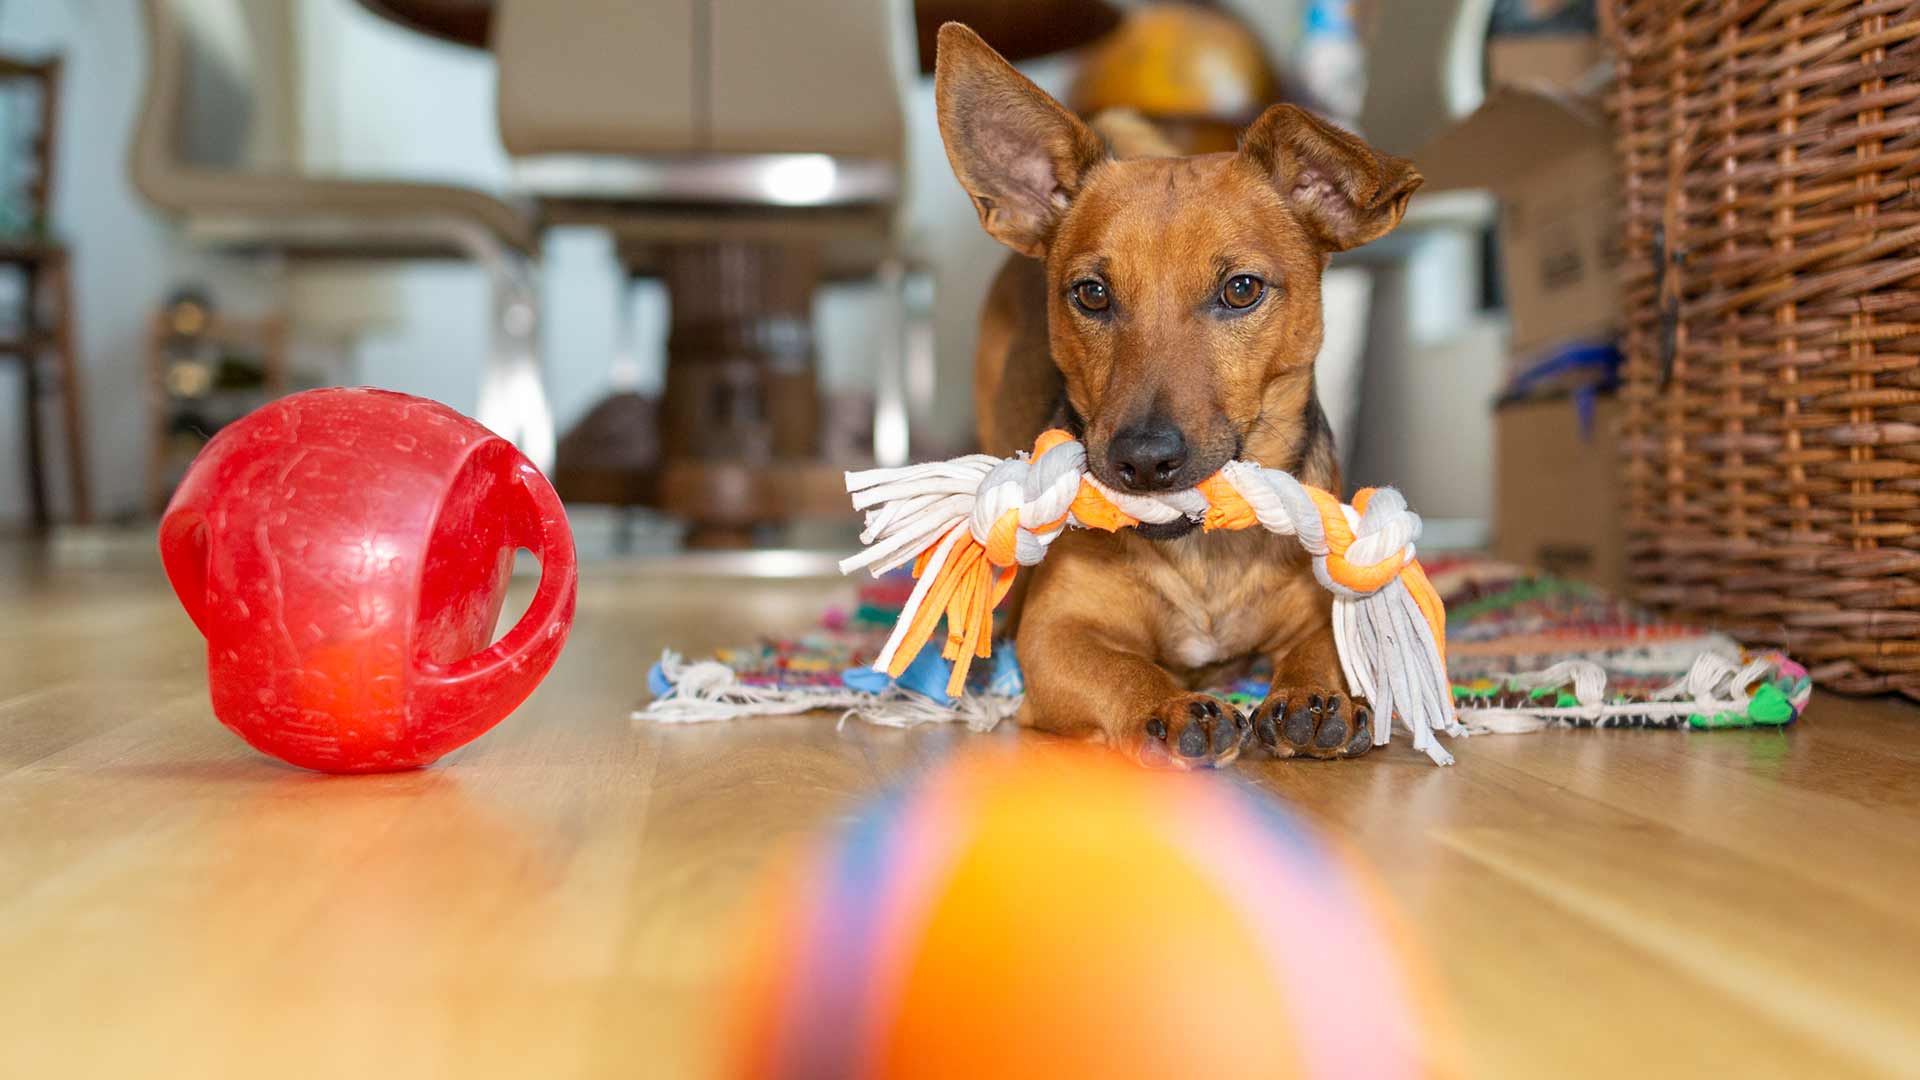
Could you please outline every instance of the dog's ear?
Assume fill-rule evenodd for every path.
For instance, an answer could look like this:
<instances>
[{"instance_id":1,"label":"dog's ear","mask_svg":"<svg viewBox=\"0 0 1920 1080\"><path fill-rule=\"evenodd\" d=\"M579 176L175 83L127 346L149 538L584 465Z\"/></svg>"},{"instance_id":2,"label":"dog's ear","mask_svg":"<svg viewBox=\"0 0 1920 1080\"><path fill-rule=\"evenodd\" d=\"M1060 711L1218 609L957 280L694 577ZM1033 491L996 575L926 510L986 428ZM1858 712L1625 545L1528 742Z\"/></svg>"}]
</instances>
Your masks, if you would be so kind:
<instances>
[{"instance_id":1,"label":"dog's ear","mask_svg":"<svg viewBox=\"0 0 1920 1080\"><path fill-rule=\"evenodd\" d=\"M1379 153L1356 136L1292 105L1272 105L1243 135L1239 156L1269 176L1294 211L1329 251L1347 250L1383 236L1398 224L1422 178L1407 160Z\"/></svg>"},{"instance_id":2,"label":"dog's ear","mask_svg":"<svg viewBox=\"0 0 1920 1080\"><path fill-rule=\"evenodd\" d=\"M950 21L938 34L935 85L939 125L953 172L974 202L986 232L1011 248L1032 257L1043 257L1051 234L1088 172L1106 155L1104 144L1090 128L1010 65L969 28Z\"/></svg>"}]
</instances>

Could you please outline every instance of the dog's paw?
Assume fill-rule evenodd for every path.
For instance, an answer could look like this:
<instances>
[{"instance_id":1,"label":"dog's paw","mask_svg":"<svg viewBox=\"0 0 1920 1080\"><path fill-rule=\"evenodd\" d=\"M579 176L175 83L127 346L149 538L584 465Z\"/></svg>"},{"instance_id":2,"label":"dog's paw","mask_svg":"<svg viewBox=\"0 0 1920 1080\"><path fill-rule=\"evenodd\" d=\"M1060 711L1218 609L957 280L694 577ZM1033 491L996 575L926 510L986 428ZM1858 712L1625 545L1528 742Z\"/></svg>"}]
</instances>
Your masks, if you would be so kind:
<instances>
[{"instance_id":1,"label":"dog's paw","mask_svg":"<svg viewBox=\"0 0 1920 1080\"><path fill-rule=\"evenodd\" d=\"M1319 688L1275 689L1253 713L1254 739L1277 758L1303 757L1321 759L1360 757L1373 748L1373 719L1370 707L1363 701Z\"/></svg>"},{"instance_id":2,"label":"dog's paw","mask_svg":"<svg viewBox=\"0 0 1920 1080\"><path fill-rule=\"evenodd\" d=\"M1194 693L1177 695L1166 700L1149 715L1133 720L1132 729L1135 758L1149 767L1185 769L1222 767L1236 759L1251 729L1251 721L1233 705L1209 695Z\"/></svg>"}]
</instances>

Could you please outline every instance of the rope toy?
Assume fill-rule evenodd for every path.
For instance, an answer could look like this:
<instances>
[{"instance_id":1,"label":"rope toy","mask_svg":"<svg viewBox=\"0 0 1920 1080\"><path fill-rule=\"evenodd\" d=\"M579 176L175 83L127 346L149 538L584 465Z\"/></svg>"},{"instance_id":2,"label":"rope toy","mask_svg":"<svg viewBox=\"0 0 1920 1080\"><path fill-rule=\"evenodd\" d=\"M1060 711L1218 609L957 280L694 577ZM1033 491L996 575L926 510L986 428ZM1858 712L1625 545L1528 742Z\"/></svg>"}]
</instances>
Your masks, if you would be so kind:
<instances>
[{"instance_id":1,"label":"rope toy","mask_svg":"<svg viewBox=\"0 0 1920 1080\"><path fill-rule=\"evenodd\" d=\"M1042 433L1032 454L1006 459L980 454L920 465L849 472L845 480L855 509L866 511L862 552L839 563L843 574L867 567L875 577L912 562L917 583L873 668L897 679L926 644L944 614L948 631L941 655L954 663L947 693L961 695L972 659L991 656L991 613L1011 587L1018 567L1037 565L1067 526L1108 530L1191 519L1207 530L1263 527L1278 535L1295 536L1311 556L1316 579L1333 594L1333 630L1348 691L1371 702L1379 719L1374 744L1386 744L1395 714L1409 728L1415 747L1443 766L1454 760L1434 734L1465 734L1454 714L1445 664L1445 615L1441 600L1414 556L1422 522L1393 488L1360 490L1350 506L1284 472L1236 460L1191 489L1142 495L1111 490L1087 471L1085 447L1063 430Z\"/></svg>"}]
</instances>

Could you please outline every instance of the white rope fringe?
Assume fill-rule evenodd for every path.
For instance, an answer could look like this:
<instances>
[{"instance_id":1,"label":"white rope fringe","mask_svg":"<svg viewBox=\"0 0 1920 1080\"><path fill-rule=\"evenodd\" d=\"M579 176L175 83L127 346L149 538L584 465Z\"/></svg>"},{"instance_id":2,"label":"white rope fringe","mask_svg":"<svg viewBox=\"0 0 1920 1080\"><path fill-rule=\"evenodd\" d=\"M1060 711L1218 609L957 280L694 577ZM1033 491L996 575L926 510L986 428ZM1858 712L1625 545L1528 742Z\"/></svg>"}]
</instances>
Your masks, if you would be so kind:
<instances>
[{"instance_id":1,"label":"white rope fringe","mask_svg":"<svg viewBox=\"0 0 1920 1080\"><path fill-rule=\"evenodd\" d=\"M1770 675L1772 663L1763 657L1742 665L1716 651L1699 653L1686 675L1655 692L1645 701L1610 703L1606 701L1606 671L1599 664L1585 660L1568 660L1535 672L1494 674L1488 678L1518 691L1572 685L1577 704L1528 706L1524 709L1497 708L1462 708L1458 713L1469 731L1495 733L1526 733L1567 721L1597 722L1613 717L1639 717L1658 720L1704 713L1746 711L1754 684Z\"/></svg>"}]
</instances>

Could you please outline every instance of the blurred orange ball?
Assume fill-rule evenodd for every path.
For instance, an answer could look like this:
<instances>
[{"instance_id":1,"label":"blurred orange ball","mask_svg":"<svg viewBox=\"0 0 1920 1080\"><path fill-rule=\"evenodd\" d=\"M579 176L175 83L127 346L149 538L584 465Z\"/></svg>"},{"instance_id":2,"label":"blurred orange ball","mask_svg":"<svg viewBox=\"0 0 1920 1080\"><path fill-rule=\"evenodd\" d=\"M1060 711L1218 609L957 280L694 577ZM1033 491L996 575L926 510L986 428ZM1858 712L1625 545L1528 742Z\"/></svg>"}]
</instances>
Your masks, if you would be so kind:
<instances>
[{"instance_id":1,"label":"blurred orange ball","mask_svg":"<svg viewBox=\"0 0 1920 1080\"><path fill-rule=\"evenodd\" d=\"M1350 860L1269 801L1225 778L1148 772L1108 754L1025 750L964 757L912 789L879 801L825 843L777 872L749 926L749 959L733 1003L727 1075L738 1077L1183 1078L1413 1076L1441 1073L1427 1020L1434 1011L1380 893Z\"/></svg>"}]
</instances>

